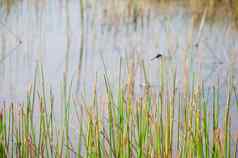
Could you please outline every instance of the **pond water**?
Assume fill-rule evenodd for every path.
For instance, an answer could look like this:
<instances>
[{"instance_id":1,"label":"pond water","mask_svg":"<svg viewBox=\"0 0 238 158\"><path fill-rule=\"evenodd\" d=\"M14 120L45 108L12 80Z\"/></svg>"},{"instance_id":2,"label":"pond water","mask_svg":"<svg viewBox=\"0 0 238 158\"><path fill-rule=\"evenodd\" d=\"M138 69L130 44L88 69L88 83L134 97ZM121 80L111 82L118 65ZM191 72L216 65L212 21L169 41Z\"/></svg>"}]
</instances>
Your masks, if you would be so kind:
<instances>
[{"instance_id":1,"label":"pond water","mask_svg":"<svg viewBox=\"0 0 238 158\"><path fill-rule=\"evenodd\" d=\"M238 52L237 32L231 29L229 19L212 25L205 23L199 34L199 26L194 27L192 21L192 15L187 11L181 7L176 7L172 9L153 8L143 12L143 16L137 19L137 25L129 18L120 16L119 14L111 13L114 10L109 10L107 6L101 6L101 3L96 2L90 5L86 4L84 9L83 50L81 73L81 82L80 86L84 89L90 90L97 74L100 79L104 71L102 60L103 56L107 69L110 74L111 80L115 81L118 77L120 59L127 60L136 56L143 60L148 70L148 77L152 84L157 84L158 78L158 61L149 60L158 53L170 57L169 65L176 64L178 72L183 70L184 60L191 62L190 69L196 73L200 72L200 77L204 79L208 85L212 85L218 78L222 82L226 80L227 73L232 70L236 74L238 70L237 67L238 56ZM52 87L59 87L60 82L63 78L62 74L65 70L66 63L68 68L67 75L69 79L77 78L77 71L80 61L82 25L80 6L79 2L73 2L64 3L60 1L54 1L42 3L35 6L26 1L15 5L7 16L2 16L0 28L1 44L1 61L0 92L1 100L17 100L22 98L33 79L35 66L38 60L43 65L46 79ZM195 46L198 39L200 43L198 48ZM137 84L143 84L143 80L139 80Z\"/></svg>"},{"instance_id":2,"label":"pond water","mask_svg":"<svg viewBox=\"0 0 238 158\"><path fill-rule=\"evenodd\" d=\"M160 62L165 59L166 65L168 68L168 75L172 73L170 69L176 66L178 83L185 81L184 72L187 64L190 73L199 74L199 77L204 80L206 87L211 87L216 84L218 80L224 87L227 82L229 74L233 74L234 83L237 83L238 61L238 44L237 39L238 35L236 31L232 29L230 20L226 19L212 24L206 22L202 25L199 23L195 25L193 21L193 15L186 9L182 7L176 6L165 8L152 7L144 11L135 24L132 18L119 15L124 11L119 8L110 8L105 1L87 2L84 7L84 17L82 20L81 9L79 1L70 1L66 3L57 0L53 0L48 2L33 4L27 1L20 2L14 5L8 14L1 10L0 31L0 102L6 101L11 102L20 102L25 99L26 93L33 81L35 70L37 63L42 64L44 70L46 85L52 88L55 94L60 94L62 87L62 81L66 78L69 82L73 81L73 87L72 92L78 95L84 95L86 98L91 96L94 83L97 77L97 86L99 94L105 94L105 87L103 75L105 73L104 62L111 82L114 88L118 85L119 79L120 61L122 64L122 80L126 80L126 76L127 72L126 67L127 62L134 58L137 61L144 61L147 72L149 83L156 89L159 85L159 77ZM145 83L142 71L140 66L136 66L136 87L139 87ZM158 53L162 53L164 57L160 60L150 60Z\"/></svg>"}]
</instances>

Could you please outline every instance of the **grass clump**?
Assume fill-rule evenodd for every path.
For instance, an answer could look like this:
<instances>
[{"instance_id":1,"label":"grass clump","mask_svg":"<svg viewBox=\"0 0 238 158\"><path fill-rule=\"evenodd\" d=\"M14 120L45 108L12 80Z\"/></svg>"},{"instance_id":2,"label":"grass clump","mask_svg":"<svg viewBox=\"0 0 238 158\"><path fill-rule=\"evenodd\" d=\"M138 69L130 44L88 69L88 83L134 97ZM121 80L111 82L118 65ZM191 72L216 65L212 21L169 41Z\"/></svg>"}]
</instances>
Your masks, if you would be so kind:
<instances>
[{"instance_id":1,"label":"grass clump","mask_svg":"<svg viewBox=\"0 0 238 158\"><path fill-rule=\"evenodd\" d=\"M120 83L116 94L111 87L108 75L105 73L104 77L106 92L106 98L103 104L97 95L96 82L95 83L91 104L86 104L76 103L70 92L70 87L64 95L64 104L61 105L63 110L59 114L54 111L59 105L55 104L53 95L51 90L47 90L44 78L43 68L40 72L36 71L35 81L30 89L25 103L21 105L12 104L9 106L5 105L0 114L0 145L1 157L73 157L140 157L232 157L237 155L237 141L233 136L231 130L232 126L231 108L237 106L237 98L233 105L233 99L237 92L230 81L227 87L226 98L226 103L224 106L219 98L222 92L218 85L213 87L211 92L204 88L204 83L194 80L192 87L187 86L183 89L178 88L175 70L171 81L165 79L165 73L161 67L161 85L157 93L148 84L144 89L144 94L138 96L134 94L133 89L134 78L129 74L129 78L127 84ZM40 82L42 84L37 86L36 82ZM225 106L225 111L221 109ZM63 117L63 119L56 119Z\"/></svg>"}]
</instances>

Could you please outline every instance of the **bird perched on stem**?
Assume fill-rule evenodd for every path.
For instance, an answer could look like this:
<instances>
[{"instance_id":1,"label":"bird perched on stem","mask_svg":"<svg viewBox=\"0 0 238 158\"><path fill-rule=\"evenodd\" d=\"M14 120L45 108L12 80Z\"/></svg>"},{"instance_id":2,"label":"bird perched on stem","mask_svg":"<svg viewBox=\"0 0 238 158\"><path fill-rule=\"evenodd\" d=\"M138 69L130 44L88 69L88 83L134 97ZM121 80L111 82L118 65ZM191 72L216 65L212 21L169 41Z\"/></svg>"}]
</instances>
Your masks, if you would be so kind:
<instances>
[{"instance_id":1,"label":"bird perched on stem","mask_svg":"<svg viewBox=\"0 0 238 158\"><path fill-rule=\"evenodd\" d=\"M152 57L151 61L157 59L158 59L163 56L161 55L163 54L157 54L153 59Z\"/></svg>"}]
</instances>

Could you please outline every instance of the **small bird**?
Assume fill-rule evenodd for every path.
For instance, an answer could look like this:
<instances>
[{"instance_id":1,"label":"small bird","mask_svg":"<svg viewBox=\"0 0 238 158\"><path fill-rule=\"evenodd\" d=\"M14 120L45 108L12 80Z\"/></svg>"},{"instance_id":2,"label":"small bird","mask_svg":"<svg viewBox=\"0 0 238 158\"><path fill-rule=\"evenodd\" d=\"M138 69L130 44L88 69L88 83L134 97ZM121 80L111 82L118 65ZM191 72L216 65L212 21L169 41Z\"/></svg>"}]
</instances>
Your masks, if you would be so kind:
<instances>
[{"instance_id":1,"label":"small bird","mask_svg":"<svg viewBox=\"0 0 238 158\"><path fill-rule=\"evenodd\" d=\"M162 54L157 54L153 59L152 57L151 61L155 59L160 59L158 58L162 57Z\"/></svg>"}]
</instances>

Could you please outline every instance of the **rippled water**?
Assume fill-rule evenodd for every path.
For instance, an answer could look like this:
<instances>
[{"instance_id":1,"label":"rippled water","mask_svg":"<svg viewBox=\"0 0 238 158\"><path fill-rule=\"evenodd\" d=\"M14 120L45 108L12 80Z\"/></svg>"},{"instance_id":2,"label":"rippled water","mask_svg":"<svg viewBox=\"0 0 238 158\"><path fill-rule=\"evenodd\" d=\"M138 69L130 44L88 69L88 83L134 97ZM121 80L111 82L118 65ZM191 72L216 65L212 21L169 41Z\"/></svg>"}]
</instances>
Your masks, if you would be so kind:
<instances>
[{"instance_id":1,"label":"rippled water","mask_svg":"<svg viewBox=\"0 0 238 158\"><path fill-rule=\"evenodd\" d=\"M178 82L185 80L184 73L187 64L190 73L199 74L198 76L205 81L206 86L211 86L219 80L224 85L228 78L228 73L233 72L235 82L237 82L238 63L238 51L237 32L232 29L228 19L213 24L205 23L200 31L199 27L199 23L194 26L192 13L182 7L175 7L166 9L157 7L149 9L144 11L142 16L137 19L137 24L134 23L132 18L120 15L120 10L109 9L108 5L101 5L107 3L94 2L93 4L87 3L84 9L84 20L81 19L80 3L75 1L64 3L60 1L54 1L42 3L35 6L30 4L30 2L24 1L13 7L9 14L1 19L0 28L0 47L1 51L0 74L0 100L13 101L19 101L23 100L27 90L34 79L34 73L37 62L41 63L44 69L47 85L51 86L56 92L61 90L64 71L69 81L73 80L73 91L79 90L79 94L91 94L93 85L97 77L98 84L98 88L102 93L104 89L103 73L105 72L103 65L104 61L112 83L116 86L119 77L120 61L121 59L123 70L122 74L126 74L126 63L131 59L138 61L144 61L147 71L150 84L154 87L159 86L159 60L151 61L150 59L158 53L163 53L163 58L166 58L166 63L168 74L172 73L171 68L176 66L178 74ZM136 66L136 86L140 87L145 82L141 70L140 66ZM78 68L81 64L80 84L76 83L79 78ZM80 52L83 52L82 60L80 63ZM199 40L199 47L195 46ZM82 41L83 51L81 51L81 43Z\"/></svg>"}]
</instances>

